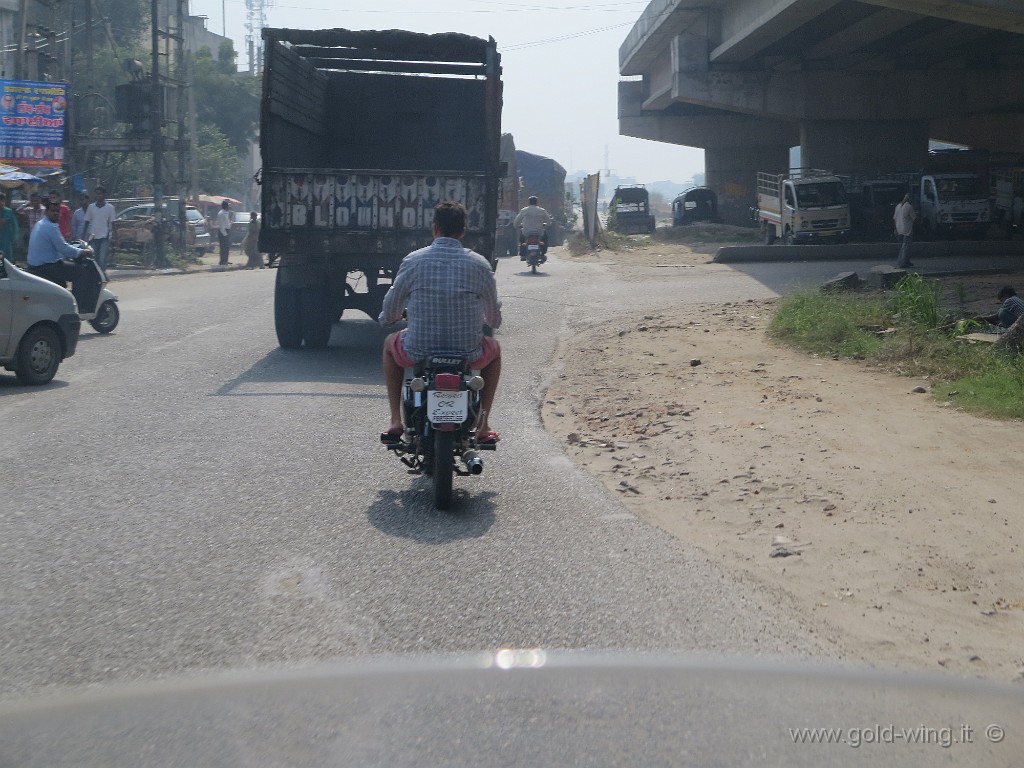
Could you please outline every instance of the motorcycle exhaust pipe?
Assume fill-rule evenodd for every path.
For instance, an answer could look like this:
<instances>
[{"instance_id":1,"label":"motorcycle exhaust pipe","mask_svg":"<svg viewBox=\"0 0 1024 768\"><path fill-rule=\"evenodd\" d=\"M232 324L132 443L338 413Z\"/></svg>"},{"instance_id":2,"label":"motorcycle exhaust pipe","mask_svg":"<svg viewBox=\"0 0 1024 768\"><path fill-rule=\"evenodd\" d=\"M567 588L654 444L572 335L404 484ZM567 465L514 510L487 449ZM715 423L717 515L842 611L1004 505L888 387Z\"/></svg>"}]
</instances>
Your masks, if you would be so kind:
<instances>
[{"instance_id":1,"label":"motorcycle exhaust pipe","mask_svg":"<svg viewBox=\"0 0 1024 768\"><path fill-rule=\"evenodd\" d=\"M483 471L483 461L478 452L474 450L468 450L462 456L462 461L469 472L473 475L480 475Z\"/></svg>"}]
</instances>

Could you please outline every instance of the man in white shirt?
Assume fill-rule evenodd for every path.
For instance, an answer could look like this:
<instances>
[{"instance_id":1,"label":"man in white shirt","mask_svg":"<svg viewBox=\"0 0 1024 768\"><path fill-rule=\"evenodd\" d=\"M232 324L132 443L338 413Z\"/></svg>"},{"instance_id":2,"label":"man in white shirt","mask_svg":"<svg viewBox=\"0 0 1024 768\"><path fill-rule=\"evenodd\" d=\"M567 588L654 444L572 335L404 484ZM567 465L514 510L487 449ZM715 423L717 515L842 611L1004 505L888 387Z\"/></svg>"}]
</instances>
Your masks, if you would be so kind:
<instances>
[{"instance_id":1,"label":"man in white shirt","mask_svg":"<svg viewBox=\"0 0 1024 768\"><path fill-rule=\"evenodd\" d=\"M538 199L535 195L528 198L528 205L522 209L516 217L513 223L514 228L520 233L520 244L524 243L529 235L536 234L540 236L542 257L546 255L547 247L547 234L546 227L553 223L550 214L543 208L538 205ZM521 260L526 259L525 255L521 251Z\"/></svg>"},{"instance_id":2,"label":"man in white shirt","mask_svg":"<svg viewBox=\"0 0 1024 768\"><path fill-rule=\"evenodd\" d=\"M218 213L216 219L216 226L220 250L220 254L219 265L225 265L229 264L228 258L230 247L230 242L231 218L229 202L224 199L221 204L221 209Z\"/></svg>"},{"instance_id":3,"label":"man in white shirt","mask_svg":"<svg viewBox=\"0 0 1024 768\"><path fill-rule=\"evenodd\" d=\"M905 268L913 266L910 260L910 252L913 236L913 230L916 213L911 203L911 197L908 192L895 208L894 219L896 233L901 239L901 244L896 264L897 268Z\"/></svg>"},{"instance_id":4,"label":"man in white shirt","mask_svg":"<svg viewBox=\"0 0 1024 768\"><path fill-rule=\"evenodd\" d=\"M95 201L89 204L85 214L85 235L95 255L95 260L105 272L108 264L113 222L116 216L114 206L105 200L106 189L99 185L94 191Z\"/></svg>"}]
</instances>

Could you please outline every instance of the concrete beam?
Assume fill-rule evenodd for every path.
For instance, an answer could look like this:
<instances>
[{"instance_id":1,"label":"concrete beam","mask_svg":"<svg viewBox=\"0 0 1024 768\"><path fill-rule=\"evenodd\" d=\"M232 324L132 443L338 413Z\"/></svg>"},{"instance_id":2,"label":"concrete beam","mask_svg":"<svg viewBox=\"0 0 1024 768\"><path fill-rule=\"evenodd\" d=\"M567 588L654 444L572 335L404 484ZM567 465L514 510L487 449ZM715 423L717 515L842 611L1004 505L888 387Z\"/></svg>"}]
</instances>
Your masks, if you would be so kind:
<instances>
[{"instance_id":1,"label":"concrete beam","mask_svg":"<svg viewBox=\"0 0 1024 768\"><path fill-rule=\"evenodd\" d=\"M1017 114L957 116L930 121L929 134L932 139L978 148L984 148L994 152L1024 154L1024 108Z\"/></svg>"},{"instance_id":2,"label":"concrete beam","mask_svg":"<svg viewBox=\"0 0 1024 768\"><path fill-rule=\"evenodd\" d=\"M735 0L720 11L719 24L720 43L712 49L709 60L714 64L744 61L754 56L777 40L787 35L838 4L839 0L816 0L812 3L805 0Z\"/></svg>"},{"instance_id":3,"label":"concrete beam","mask_svg":"<svg viewBox=\"0 0 1024 768\"><path fill-rule=\"evenodd\" d=\"M652 61L660 56L676 36L694 27L702 34L706 34L707 2L684 2L680 0L652 0L634 25L619 49L619 73L624 76L645 75Z\"/></svg>"},{"instance_id":4,"label":"concrete beam","mask_svg":"<svg viewBox=\"0 0 1024 768\"><path fill-rule=\"evenodd\" d=\"M1024 11L1019 0L860 0L868 4L976 26L980 26L1024 35Z\"/></svg>"},{"instance_id":5,"label":"concrete beam","mask_svg":"<svg viewBox=\"0 0 1024 768\"><path fill-rule=\"evenodd\" d=\"M706 149L723 149L744 145L767 145L791 147L798 144L800 139L799 125L794 122L786 122L739 115L674 116L645 115L619 117L619 135Z\"/></svg>"},{"instance_id":6,"label":"concrete beam","mask_svg":"<svg viewBox=\"0 0 1024 768\"><path fill-rule=\"evenodd\" d=\"M829 58L833 59L851 55L865 45L896 32L921 20L922 16L889 9L884 9L873 14L820 41L817 45L811 47L806 51L805 58L812 60Z\"/></svg>"},{"instance_id":7,"label":"concrete beam","mask_svg":"<svg viewBox=\"0 0 1024 768\"><path fill-rule=\"evenodd\" d=\"M869 175L923 167L928 155L929 130L927 121L880 121L876 120L842 121L802 121L801 126L801 163L804 167L828 169L840 173Z\"/></svg>"},{"instance_id":8,"label":"concrete beam","mask_svg":"<svg viewBox=\"0 0 1024 768\"><path fill-rule=\"evenodd\" d=\"M787 120L854 120L863 119L894 120L928 120L967 114L1006 111L1016 112L1024 102L1024 79L1019 72L983 70L969 71L919 71L842 71L767 72L763 71L694 73L678 72L676 79L675 100L704 107Z\"/></svg>"}]
</instances>

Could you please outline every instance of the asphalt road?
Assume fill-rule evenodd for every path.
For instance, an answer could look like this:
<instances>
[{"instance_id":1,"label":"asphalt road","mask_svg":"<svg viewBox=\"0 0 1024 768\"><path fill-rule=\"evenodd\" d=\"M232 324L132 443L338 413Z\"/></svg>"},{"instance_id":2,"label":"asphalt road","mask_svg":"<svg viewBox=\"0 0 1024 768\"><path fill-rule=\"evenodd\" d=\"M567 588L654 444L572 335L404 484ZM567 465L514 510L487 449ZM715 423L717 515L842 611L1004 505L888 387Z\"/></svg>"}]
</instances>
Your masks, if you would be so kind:
<instances>
[{"instance_id":1,"label":"asphalt road","mask_svg":"<svg viewBox=\"0 0 1024 768\"><path fill-rule=\"evenodd\" d=\"M84 333L77 351L47 388L19 388L12 374L0 373L0 423L4 427L3 498L0 502L0 697L11 698L63 688L233 668L288 665L335 658L515 647L664 649L776 655L827 655L832 652L793 618L784 600L717 568L695 549L639 521L597 482L577 469L540 425L539 406L560 336L646 302L729 300L773 295L781 277L766 266L692 268L683 279L615 280L606 267L563 263L555 259L534 277L505 260L498 273L506 321L498 336L504 347L505 370L492 423L504 437L479 478L457 478L454 511L434 511L427 479L410 475L376 440L388 414L378 367L383 330L359 312L337 324L327 351L284 351L277 347L272 324L273 271L207 273L116 282L123 322L112 336ZM806 266L793 281L831 276L835 265Z\"/></svg>"}]
</instances>

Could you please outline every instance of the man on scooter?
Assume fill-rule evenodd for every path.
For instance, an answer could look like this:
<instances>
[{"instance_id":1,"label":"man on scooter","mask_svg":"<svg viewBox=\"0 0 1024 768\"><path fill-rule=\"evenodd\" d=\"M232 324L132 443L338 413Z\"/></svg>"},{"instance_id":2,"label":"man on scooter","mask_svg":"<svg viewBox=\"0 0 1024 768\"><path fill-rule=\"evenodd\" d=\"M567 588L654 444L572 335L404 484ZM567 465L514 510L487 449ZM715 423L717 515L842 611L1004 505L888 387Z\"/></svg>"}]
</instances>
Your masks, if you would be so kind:
<instances>
[{"instance_id":1,"label":"man on scooter","mask_svg":"<svg viewBox=\"0 0 1024 768\"><path fill-rule=\"evenodd\" d=\"M92 255L92 248L78 248L66 242L58 226L61 210L61 203L58 198L47 203L44 217L34 226L30 234L27 258L29 272L66 288L68 280L73 283L81 274L81 266L64 259L76 259L84 255Z\"/></svg>"},{"instance_id":2,"label":"man on scooter","mask_svg":"<svg viewBox=\"0 0 1024 768\"><path fill-rule=\"evenodd\" d=\"M444 202L435 208L432 230L434 240L430 246L413 252L404 258L392 285L386 294L378 321L383 325L398 323L406 315L407 329L389 335L385 340L382 358L390 410L390 427L380 435L384 444L398 444L403 434L401 399L404 371L431 354L449 353L469 356L471 369L478 370L485 382L481 394L481 422L477 429L478 443L496 443L500 436L489 427L488 421L501 369L501 356L499 343L481 332L484 322L494 328L501 326L502 319L493 270L484 257L464 247L461 242L467 227L467 211L460 203Z\"/></svg>"},{"instance_id":3,"label":"man on scooter","mask_svg":"<svg viewBox=\"0 0 1024 768\"><path fill-rule=\"evenodd\" d=\"M519 233L520 246L526 242L526 238L532 234L540 235L541 255L546 261L547 241L547 228L552 222L550 214L543 208L538 205L538 199L535 195L528 198L528 205L521 210L514 220L513 226ZM520 260L526 260L526 255L521 246L520 251Z\"/></svg>"}]
</instances>

